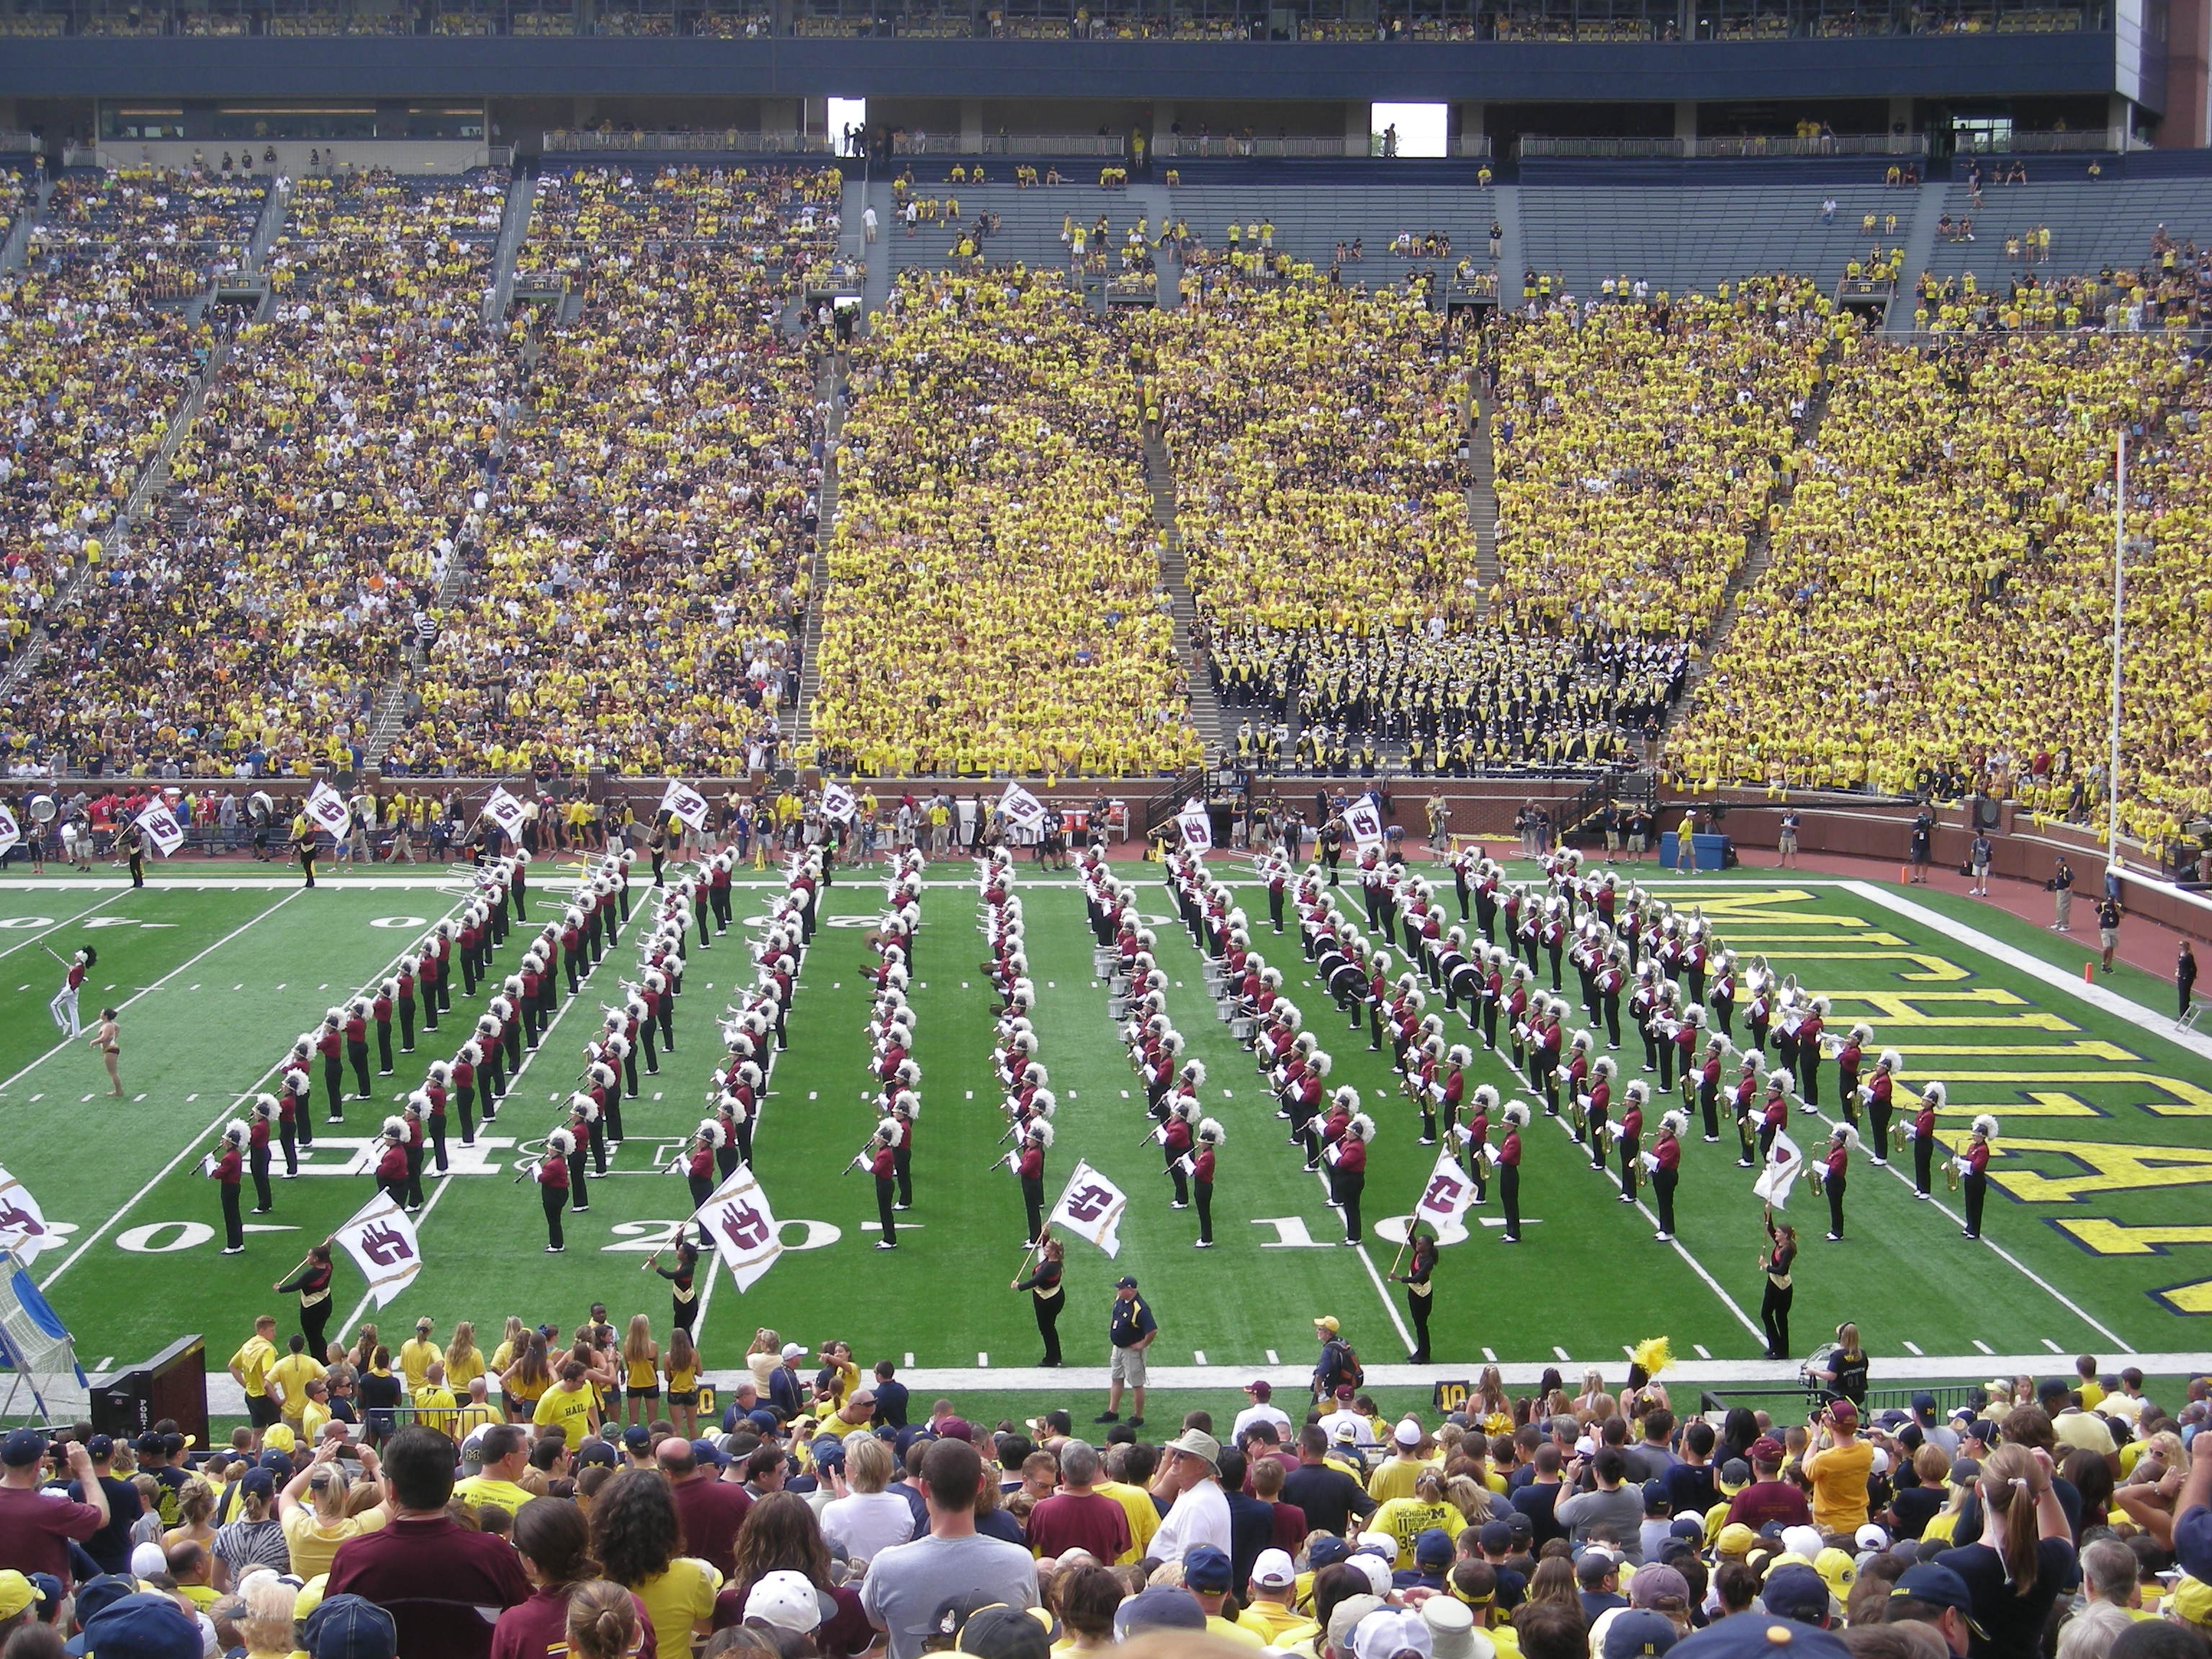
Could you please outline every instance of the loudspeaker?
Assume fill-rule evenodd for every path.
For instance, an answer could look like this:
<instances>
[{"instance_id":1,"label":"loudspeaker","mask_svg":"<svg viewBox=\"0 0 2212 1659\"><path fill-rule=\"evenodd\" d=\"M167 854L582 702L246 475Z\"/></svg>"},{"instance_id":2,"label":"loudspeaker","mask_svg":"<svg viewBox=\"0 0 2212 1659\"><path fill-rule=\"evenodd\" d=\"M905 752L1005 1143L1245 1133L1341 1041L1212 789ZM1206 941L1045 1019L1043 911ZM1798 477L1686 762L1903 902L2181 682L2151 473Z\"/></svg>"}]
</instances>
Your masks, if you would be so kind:
<instances>
[{"instance_id":1,"label":"loudspeaker","mask_svg":"<svg viewBox=\"0 0 2212 1659\"><path fill-rule=\"evenodd\" d=\"M204 1447L209 1433L204 1341L198 1334L180 1339L143 1364L91 1379L90 1414L96 1431L120 1437L134 1437L162 1419L174 1419L179 1431Z\"/></svg>"}]
</instances>

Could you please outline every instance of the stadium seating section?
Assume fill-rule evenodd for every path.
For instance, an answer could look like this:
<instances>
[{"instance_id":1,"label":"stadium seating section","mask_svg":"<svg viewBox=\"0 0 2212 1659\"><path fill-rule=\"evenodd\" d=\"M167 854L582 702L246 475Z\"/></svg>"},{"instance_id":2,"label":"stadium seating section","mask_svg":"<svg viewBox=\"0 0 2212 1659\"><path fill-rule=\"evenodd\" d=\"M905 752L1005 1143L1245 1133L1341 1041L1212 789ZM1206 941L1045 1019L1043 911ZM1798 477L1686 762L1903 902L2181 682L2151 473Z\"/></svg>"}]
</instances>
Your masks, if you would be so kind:
<instances>
[{"instance_id":1,"label":"stadium seating section","mask_svg":"<svg viewBox=\"0 0 2212 1659\"><path fill-rule=\"evenodd\" d=\"M42 206L21 174L0 170L0 228L38 212L0 286L5 642L49 620L54 643L9 704L11 740L123 768L301 769L367 746L394 773L576 769L715 774L816 759L872 772L1141 774L1199 758L1190 696L1219 696L1224 738L1249 757L1338 770L1364 750L1425 771L1606 763L1666 726L1665 763L1686 780L1911 787L1945 763L2051 813L2080 812L2101 787L2114 432L2132 432L2127 821L2141 835L2212 810L2201 678L2208 398L2189 337L2212 285L2211 186L2191 177L1959 176L1927 199L1948 221L1892 335L1830 297L1844 264L1909 240L1918 196L1861 183L1522 186L1515 250L1553 298L1491 320L1442 307L1426 276L1487 276L1491 223L1516 211L1483 187L1054 189L930 162L908 190L920 222L883 226L893 299L836 374L821 293L860 277L838 173L816 165L547 167L532 181L511 307L498 314L507 175L292 180L136 169L63 174ZM1487 441L1495 468L1495 567L1477 530L1468 446ZM1146 281L1156 261L1177 305L1103 308L1097 283ZM1170 605L1187 572L1192 659L1178 659ZM815 538L840 414L835 532ZM792 700L810 668L809 747L793 743ZM228 276L261 305L216 304L210 283ZM135 489L149 507L126 536L116 523ZM821 575L813 663L799 649ZM195 419L163 442L203 379Z\"/></svg>"}]
</instances>

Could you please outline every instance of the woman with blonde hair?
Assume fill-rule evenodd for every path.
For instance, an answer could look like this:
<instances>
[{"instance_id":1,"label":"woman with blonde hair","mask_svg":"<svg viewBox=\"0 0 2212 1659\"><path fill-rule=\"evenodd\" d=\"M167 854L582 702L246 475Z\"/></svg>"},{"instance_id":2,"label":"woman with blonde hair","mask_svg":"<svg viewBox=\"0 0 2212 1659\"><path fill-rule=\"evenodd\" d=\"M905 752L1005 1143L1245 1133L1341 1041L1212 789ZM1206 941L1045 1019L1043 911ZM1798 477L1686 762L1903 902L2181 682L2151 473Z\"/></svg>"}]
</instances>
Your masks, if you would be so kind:
<instances>
[{"instance_id":1,"label":"woman with blonde hair","mask_svg":"<svg viewBox=\"0 0 2212 1659\"><path fill-rule=\"evenodd\" d=\"M488 1374L495 1377L503 1373L520 1356L527 1342L530 1329L518 1316L509 1315L505 1319L502 1337L490 1358Z\"/></svg>"},{"instance_id":2,"label":"woman with blonde hair","mask_svg":"<svg viewBox=\"0 0 2212 1659\"><path fill-rule=\"evenodd\" d=\"M1583 1375L1583 1391L1574 1398L1571 1408L1574 1415L1586 1422L1601 1420L1611 1413L1614 1405L1612 1396L1606 1391L1601 1372L1595 1368L1588 1368Z\"/></svg>"},{"instance_id":3,"label":"woman with blonde hair","mask_svg":"<svg viewBox=\"0 0 2212 1659\"><path fill-rule=\"evenodd\" d=\"M783 1341L777 1331L760 1327L746 1352L745 1361L762 1400L769 1399L773 1374L781 1366Z\"/></svg>"},{"instance_id":4,"label":"woman with blonde hair","mask_svg":"<svg viewBox=\"0 0 2212 1659\"><path fill-rule=\"evenodd\" d=\"M270 1568L258 1567L246 1574L238 1589L246 1607L237 1626L246 1650L246 1659L287 1659L297 1648L293 1615L299 1589Z\"/></svg>"},{"instance_id":5,"label":"woman with blonde hair","mask_svg":"<svg viewBox=\"0 0 2212 1659\"><path fill-rule=\"evenodd\" d=\"M650 1318L640 1312L630 1318L622 1347L625 1376L625 1421L629 1424L647 1424L655 1415L659 1395L659 1347L653 1337Z\"/></svg>"},{"instance_id":6,"label":"woman with blonde hair","mask_svg":"<svg viewBox=\"0 0 2212 1659\"><path fill-rule=\"evenodd\" d=\"M2012 1384L2008 1379L1994 1378L1985 1387L1987 1400L1980 1414L1985 1420L2000 1425L2014 1407L2014 1392Z\"/></svg>"},{"instance_id":7,"label":"woman with blonde hair","mask_svg":"<svg viewBox=\"0 0 2212 1659\"><path fill-rule=\"evenodd\" d=\"M529 1423L539 1400L553 1384L546 1340L540 1332L527 1332L511 1364L499 1375L502 1401L511 1422Z\"/></svg>"},{"instance_id":8,"label":"woman with blonde hair","mask_svg":"<svg viewBox=\"0 0 2212 1659\"><path fill-rule=\"evenodd\" d=\"M1467 1404L1468 1413L1486 1434L1510 1433L1514 1425L1511 1404L1502 1381L1502 1374L1497 1364L1486 1364L1479 1375L1475 1387Z\"/></svg>"},{"instance_id":9,"label":"woman with blonde hair","mask_svg":"<svg viewBox=\"0 0 2212 1659\"><path fill-rule=\"evenodd\" d=\"M696 1410L700 1391L698 1356L689 1329L680 1324L672 1329L671 1340L660 1364L666 1380L668 1414L678 1435L688 1439L696 1437Z\"/></svg>"},{"instance_id":10,"label":"woman with blonde hair","mask_svg":"<svg viewBox=\"0 0 2212 1659\"><path fill-rule=\"evenodd\" d=\"M352 1484L343 1464L335 1460L341 1443L331 1442L318 1449L312 1461L300 1469L277 1496L277 1514L289 1547L293 1573L305 1580L327 1573L340 1545L350 1538L382 1528L389 1516L377 1503L356 1513L351 1509ZM380 1468L374 1449L359 1448L365 1480L374 1483Z\"/></svg>"},{"instance_id":11,"label":"woman with blonde hair","mask_svg":"<svg viewBox=\"0 0 2212 1659\"><path fill-rule=\"evenodd\" d=\"M216 1495L213 1487L204 1478L196 1475L187 1478L177 1494L179 1523L162 1533L160 1541L165 1551L182 1542L195 1542L211 1549L217 1531L212 1522Z\"/></svg>"},{"instance_id":12,"label":"woman with blonde hair","mask_svg":"<svg viewBox=\"0 0 2212 1659\"><path fill-rule=\"evenodd\" d=\"M465 1400L471 1382L477 1377L489 1374L488 1362L477 1346L472 1322L457 1322L445 1356L445 1382L459 1399Z\"/></svg>"},{"instance_id":13,"label":"woman with blonde hair","mask_svg":"<svg viewBox=\"0 0 2212 1659\"><path fill-rule=\"evenodd\" d=\"M1965 1581L1972 1598L1971 1626L1976 1632L1968 1653L1974 1657L2033 1653L2040 1650L2044 1628L2057 1595L2075 1575L2075 1553L2068 1521L2052 1484L2054 1468L2047 1452L2006 1443L1988 1457L1973 1485L1982 1502L1982 1540L1937 1557Z\"/></svg>"}]
</instances>

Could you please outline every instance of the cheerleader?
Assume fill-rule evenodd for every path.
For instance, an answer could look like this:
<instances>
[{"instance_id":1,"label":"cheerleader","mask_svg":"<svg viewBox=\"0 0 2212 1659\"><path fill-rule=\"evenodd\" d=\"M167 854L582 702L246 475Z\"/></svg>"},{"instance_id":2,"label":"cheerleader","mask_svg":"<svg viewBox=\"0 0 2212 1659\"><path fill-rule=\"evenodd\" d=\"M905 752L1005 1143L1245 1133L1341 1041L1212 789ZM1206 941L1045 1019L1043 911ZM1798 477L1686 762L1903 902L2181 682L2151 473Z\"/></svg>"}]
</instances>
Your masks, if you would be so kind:
<instances>
[{"instance_id":1,"label":"cheerleader","mask_svg":"<svg viewBox=\"0 0 2212 1659\"><path fill-rule=\"evenodd\" d=\"M1216 1150L1225 1142L1225 1130L1217 1120L1207 1116L1200 1121L1195 1130L1196 1151L1193 1158L1193 1184L1199 1223L1199 1236L1194 1247L1200 1249L1213 1248L1212 1205L1217 1168Z\"/></svg>"},{"instance_id":2,"label":"cheerleader","mask_svg":"<svg viewBox=\"0 0 2212 1659\"><path fill-rule=\"evenodd\" d=\"M570 1163L576 1147L573 1135L565 1129L556 1129L547 1137L544 1152L532 1170L540 1190L542 1207L548 1230L547 1254L562 1253L565 1248L562 1221L568 1198Z\"/></svg>"},{"instance_id":3,"label":"cheerleader","mask_svg":"<svg viewBox=\"0 0 2212 1659\"><path fill-rule=\"evenodd\" d=\"M1652 1186L1658 1219L1656 1242L1672 1243L1674 1231L1674 1194L1679 1182L1680 1158L1680 1136L1687 1128L1687 1117L1680 1110L1670 1110L1662 1116L1652 1151Z\"/></svg>"},{"instance_id":4,"label":"cheerleader","mask_svg":"<svg viewBox=\"0 0 2212 1659\"><path fill-rule=\"evenodd\" d=\"M1415 1346L1408 1359L1412 1363L1423 1365L1431 1362L1429 1322L1432 1303L1432 1277L1439 1253L1437 1241L1423 1222L1415 1224L1410 1242L1411 1256L1405 1272L1392 1277L1407 1286L1408 1307L1415 1333Z\"/></svg>"}]
</instances>

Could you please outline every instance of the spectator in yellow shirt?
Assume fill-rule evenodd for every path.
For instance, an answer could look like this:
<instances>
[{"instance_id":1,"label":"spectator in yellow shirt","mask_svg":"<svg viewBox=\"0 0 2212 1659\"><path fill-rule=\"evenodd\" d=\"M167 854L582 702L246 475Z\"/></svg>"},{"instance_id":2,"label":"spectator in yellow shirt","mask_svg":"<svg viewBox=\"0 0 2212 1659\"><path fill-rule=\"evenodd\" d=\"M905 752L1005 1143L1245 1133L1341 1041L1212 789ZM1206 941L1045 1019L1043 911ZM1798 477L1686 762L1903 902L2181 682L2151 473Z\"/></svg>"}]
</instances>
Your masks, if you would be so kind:
<instances>
[{"instance_id":1,"label":"spectator in yellow shirt","mask_svg":"<svg viewBox=\"0 0 2212 1659\"><path fill-rule=\"evenodd\" d=\"M1810 1503L1815 1524L1826 1534L1852 1534L1867 1521L1869 1501L1868 1484L1873 1464L1872 1449L1857 1437L1858 1413L1851 1401L1839 1399L1831 1402L1816 1420L1815 1427L1825 1443L1808 1455L1803 1466L1811 1486Z\"/></svg>"},{"instance_id":2,"label":"spectator in yellow shirt","mask_svg":"<svg viewBox=\"0 0 2212 1659\"><path fill-rule=\"evenodd\" d=\"M431 1339L433 1322L427 1317L417 1320L415 1337L399 1347L397 1358L407 1390L410 1395L421 1389L430 1364L442 1360L442 1352Z\"/></svg>"},{"instance_id":3,"label":"spectator in yellow shirt","mask_svg":"<svg viewBox=\"0 0 2212 1659\"><path fill-rule=\"evenodd\" d=\"M284 1423L300 1433L307 1401L307 1384L312 1380L319 1380L324 1375L323 1366L305 1352L305 1336L296 1334L289 1340L289 1351L268 1368L267 1382L277 1399L278 1410Z\"/></svg>"},{"instance_id":4,"label":"spectator in yellow shirt","mask_svg":"<svg viewBox=\"0 0 2212 1659\"><path fill-rule=\"evenodd\" d=\"M457 1437L455 1431L457 1401L451 1389L446 1385L443 1360L432 1360L425 1373L422 1384L413 1391L412 1401L416 1408L417 1422L451 1437Z\"/></svg>"},{"instance_id":5,"label":"spectator in yellow shirt","mask_svg":"<svg viewBox=\"0 0 2212 1659\"><path fill-rule=\"evenodd\" d=\"M561 1364L558 1382L540 1396L532 1413L532 1423L538 1425L556 1425L562 1429L568 1451L573 1454L598 1424L598 1396L586 1380L587 1371L581 1363L572 1358Z\"/></svg>"},{"instance_id":6,"label":"spectator in yellow shirt","mask_svg":"<svg viewBox=\"0 0 2212 1659\"><path fill-rule=\"evenodd\" d=\"M256 1320L253 1334L229 1359L228 1369L242 1390L249 1422L257 1429L265 1429L279 1421L278 1401L269 1393L269 1374L278 1356L273 1340L277 1323L272 1316L263 1316Z\"/></svg>"}]
</instances>

